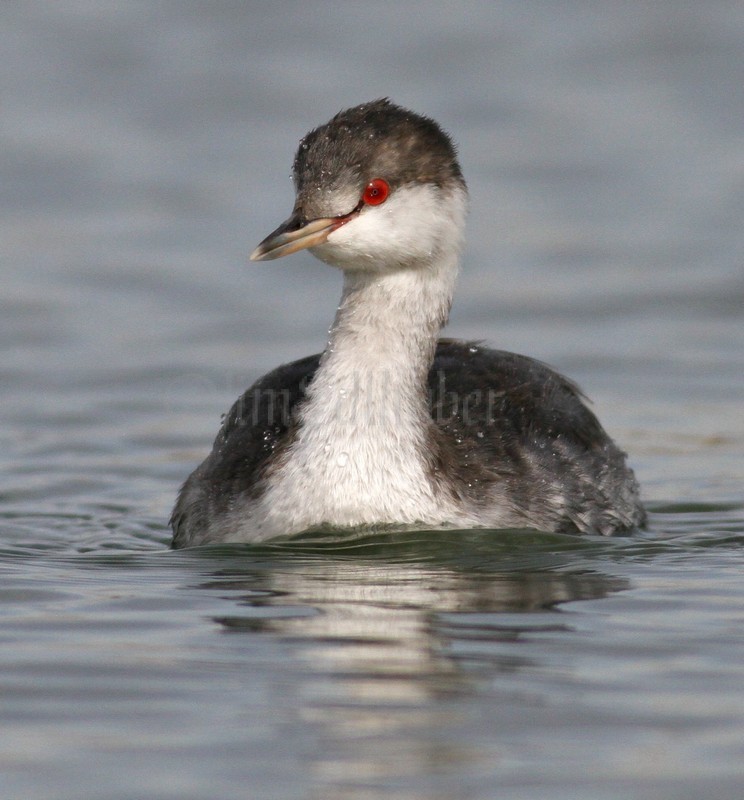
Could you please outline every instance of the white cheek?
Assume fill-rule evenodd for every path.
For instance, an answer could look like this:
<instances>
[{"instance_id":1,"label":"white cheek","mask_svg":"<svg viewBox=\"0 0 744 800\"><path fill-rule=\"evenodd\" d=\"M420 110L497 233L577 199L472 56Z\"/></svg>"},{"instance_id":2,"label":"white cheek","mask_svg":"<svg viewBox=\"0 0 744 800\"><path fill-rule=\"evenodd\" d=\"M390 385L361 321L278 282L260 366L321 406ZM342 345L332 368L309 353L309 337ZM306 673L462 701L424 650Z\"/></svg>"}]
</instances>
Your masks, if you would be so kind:
<instances>
[{"instance_id":1,"label":"white cheek","mask_svg":"<svg viewBox=\"0 0 744 800\"><path fill-rule=\"evenodd\" d=\"M443 251L459 247L466 204L465 191L443 195L436 187L425 185L399 188L382 206L366 207L359 216L330 235L326 244L314 249L318 257L332 264L348 269L379 268L393 268L430 262L442 255Z\"/></svg>"}]
</instances>

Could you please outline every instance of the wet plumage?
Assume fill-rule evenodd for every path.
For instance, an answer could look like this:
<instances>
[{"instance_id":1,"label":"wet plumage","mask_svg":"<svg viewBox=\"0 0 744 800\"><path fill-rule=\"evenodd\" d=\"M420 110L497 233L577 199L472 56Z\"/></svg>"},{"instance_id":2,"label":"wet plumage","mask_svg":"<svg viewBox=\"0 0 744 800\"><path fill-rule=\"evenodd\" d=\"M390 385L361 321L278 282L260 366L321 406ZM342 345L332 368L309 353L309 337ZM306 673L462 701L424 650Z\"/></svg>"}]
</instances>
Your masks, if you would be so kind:
<instances>
[{"instance_id":1,"label":"wet plumage","mask_svg":"<svg viewBox=\"0 0 744 800\"><path fill-rule=\"evenodd\" d=\"M240 398L227 415L210 454L184 484L172 517L175 547L219 541L253 541L315 528L372 526L529 527L551 531L611 533L644 524L635 477L574 384L538 361L475 344L437 338L447 319L457 270L466 202L465 186L451 141L434 122L382 100L344 111L303 138L294 163L297 198L291 217L256 249L253 258L270 259L308 247L321 259L344 271L344 290L326 352L280 367L263 377ZM382 202L365 192L371 181L382 181L386 191Z\"/></svg>"}]
</instances>

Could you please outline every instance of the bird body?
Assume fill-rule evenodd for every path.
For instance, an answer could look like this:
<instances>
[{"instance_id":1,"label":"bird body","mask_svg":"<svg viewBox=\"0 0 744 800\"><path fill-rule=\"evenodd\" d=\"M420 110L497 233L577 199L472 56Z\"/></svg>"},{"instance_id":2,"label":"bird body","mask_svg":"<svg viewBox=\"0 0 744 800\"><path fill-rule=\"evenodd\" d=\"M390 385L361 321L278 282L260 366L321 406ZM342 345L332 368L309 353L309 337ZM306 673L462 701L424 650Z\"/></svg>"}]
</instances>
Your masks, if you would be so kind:
<instances>
[{"instance_id":1,"label":"bird body","mask_svg":"<svg viewBox=\"0 0 744 800\"><path fill-rule=\"evenodd\" d=\"M533 359L437 337L449 314L458 267L468 196L451 141L433 121L382 100L344 111L303 138L294 165L297 200L292 216L254 251L253 260L276 258L309 246L318 258L344 271L342 297L324 353L279 368L258 381L238 401L227 416L210 455L184 484L172 517L175 547L223 541L255 541L314 529L388 526L526 528L561 531L610 533L644 523L636 482L623 454L608 437L572 383Z\"/></svg>"}]
</instances>

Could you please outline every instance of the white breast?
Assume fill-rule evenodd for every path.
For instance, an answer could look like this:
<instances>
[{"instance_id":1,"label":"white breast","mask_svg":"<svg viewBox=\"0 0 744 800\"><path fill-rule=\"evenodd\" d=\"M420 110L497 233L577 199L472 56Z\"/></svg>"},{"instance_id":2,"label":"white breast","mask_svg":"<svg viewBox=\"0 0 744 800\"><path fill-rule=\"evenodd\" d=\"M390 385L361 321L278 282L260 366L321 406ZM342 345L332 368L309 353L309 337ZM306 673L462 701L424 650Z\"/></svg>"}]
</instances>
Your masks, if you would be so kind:
<instances>
[{"instance_id":1,"label":"white breast","mask_svg":"<svg viewBox=\"0 0 744 800\"><path fill-rule=\"evenodd\" d=\"M247 509L235 509L236 539L255 540L323 525L348 526L392 523L437 525L469 523L448 492L439 491L428 467L432 425L425 383L440 328L447 319L456 277L466 202L464 189L444 196L430 185L404 188L381 207L367 210L330 236L327 243L313 249L316 255L345 268L344 292L325 353L300 412L297 436L271 471L260 499ZM407 266L396 262L395 253Z\"/></svg>"}]
</instances>

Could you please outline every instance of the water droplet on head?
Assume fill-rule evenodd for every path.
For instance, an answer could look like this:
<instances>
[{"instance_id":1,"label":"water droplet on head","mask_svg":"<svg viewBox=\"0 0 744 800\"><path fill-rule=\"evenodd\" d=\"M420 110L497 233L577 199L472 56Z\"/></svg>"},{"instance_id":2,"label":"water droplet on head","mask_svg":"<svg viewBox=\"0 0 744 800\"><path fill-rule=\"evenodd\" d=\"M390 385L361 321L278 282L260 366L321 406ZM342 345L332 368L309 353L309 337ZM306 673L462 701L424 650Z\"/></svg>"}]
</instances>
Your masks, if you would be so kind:
<instances>
[{"instance_id":1,"label":"water droplet on head","mask_svg":"<svg viewBox=\"0 0 744 800\"><path fill-rule=\"evenodd\" d=\"M349 460L349 455L345 452L341 452L336 459L338 466L342 467L346 466Z\"/></svg>"}]
</instances>

